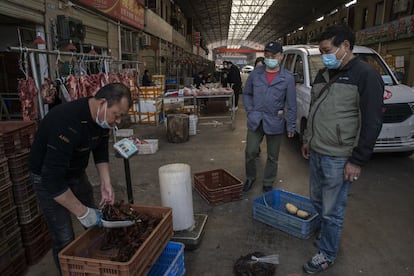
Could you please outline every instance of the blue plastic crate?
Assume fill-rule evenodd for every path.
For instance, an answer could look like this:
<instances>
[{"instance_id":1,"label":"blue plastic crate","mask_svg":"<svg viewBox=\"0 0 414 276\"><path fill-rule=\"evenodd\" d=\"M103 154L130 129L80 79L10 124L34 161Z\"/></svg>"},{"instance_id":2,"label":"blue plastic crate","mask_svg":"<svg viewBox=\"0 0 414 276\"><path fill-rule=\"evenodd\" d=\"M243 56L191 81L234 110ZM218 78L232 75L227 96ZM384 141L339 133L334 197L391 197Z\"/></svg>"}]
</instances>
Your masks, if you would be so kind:
<instances>
[{"instance_id":1,"label":"blue plastic crate","mask_svg":"<svg viewBox=\"0 0 414 276\"><path fill-rule=\"evenodd\" d=\"M171 84L178 84L178 80L176 79L166 79L165 83L168 85Z\"/></svg>"},{"instance_id":2,"label":"blue plastic crate","mask_svg":"<svg viewBox=\"0 0 414 276\"><path fill-rule=\"evenodd\" d=\"M301 239L308 239L320 226L320 218L309 199L305 197L278 189L275 189L255 199L253 205L253 218ZM306 219L302 219L294 215L288 213L285 207L286 202L293 204L300 209L310 213L310 216Z\"/></svg>"},{"instance_id":3,"label":"blue plastic crate","mask_svg":"<svg viewBox=\"0 0 414 276\"><path fill-rule=\"evenodd\" d=\"M184 275L185 271L184 262L184 244L177 242L168 242L167 246L164 249L160 256L155 263L148 274L148 276L180 276Z\"/></svg>"}]
</instances>

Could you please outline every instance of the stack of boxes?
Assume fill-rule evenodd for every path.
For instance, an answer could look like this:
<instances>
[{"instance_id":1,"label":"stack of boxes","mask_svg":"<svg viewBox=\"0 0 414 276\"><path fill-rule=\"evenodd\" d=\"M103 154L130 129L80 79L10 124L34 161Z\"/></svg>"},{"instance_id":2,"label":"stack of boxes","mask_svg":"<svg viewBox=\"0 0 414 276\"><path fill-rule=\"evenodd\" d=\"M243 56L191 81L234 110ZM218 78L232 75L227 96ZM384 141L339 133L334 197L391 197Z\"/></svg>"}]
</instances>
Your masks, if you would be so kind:
<instances>
[{"instance_id":1,"label":"stack of boxes","mask_svg":"<svg viewBox=\"0 0 414 276\"><path fill-rule=\"evenodd\" d=\"M147 87L140 87L139 99L139 103L133 105L135 110L136 108L138 118L135 118L135 122L137 119L139 122L158 125L162 118L162 100L161 98L163 94L162 86L151 86Z\"/></svg>"},{"instance_id":2,"label":"stack of boxes","mask_svg":"<svg viewBox=\"0 0 414 276\"><path fill-rule=\"evenodd\" d=\"M165 75L153 75L152 78L152 80L156 86L161 86L161 89L164 93L165 89Z\"/></svg>"},{"instance_id":3,"label":"stack of boxes","mask_svg":"<svg viewBox=\"0 0 414 276\"><path fill-rule=\"evenodd\" d=\"M131 93L134 99L134 103L129 112L130 118L132 122L138 123L138 122L158 125L161 118L162 102L160 98L162 96L165 89L165 75L152 75L152 81L156 84L155 86L141 87L136 87L131 84Z\"/></svg>"},{"instance_id":4,"label":"stack of boxes","mask_svg":"<svg viewBox=\"0 0 414 276\"><path fill-rule=\"evenodd\" d=\"M40 260L48 251L51 245L49 233L43 216L41 213L36 196L31 184L29 172L28 161L30 151L30 147L36 131L36 124L33 122L10 121L6 122L0 122L0 143L6 157L0 160L0 235L1 239L0 246L0 275L21 275L25 272L27 265L33 264Z\"/></svg>"}]
</instances>

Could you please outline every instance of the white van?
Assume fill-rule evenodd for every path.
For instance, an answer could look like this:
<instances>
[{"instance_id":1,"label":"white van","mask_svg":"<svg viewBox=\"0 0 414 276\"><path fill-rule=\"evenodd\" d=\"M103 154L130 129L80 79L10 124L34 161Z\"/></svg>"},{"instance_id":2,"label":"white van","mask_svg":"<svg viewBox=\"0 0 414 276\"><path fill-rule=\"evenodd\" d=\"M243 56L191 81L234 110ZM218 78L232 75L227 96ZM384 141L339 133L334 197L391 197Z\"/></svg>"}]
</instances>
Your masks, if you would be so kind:
<instances>
[{"instance_id":1,"label":"white van","mask_svg":"<svg viewBox=\"0 0 414 276\"><path fill-rule=\"evenodd\" d=\"M369 48L360 46L354 46L353 53L372 65L378 70L385 84L384 99L384 119L383 126L375 145L374 152L398 152L402 155L408 156L414 152L414 90L406 85L399 84L396 78L388 66L378 53ZM297 98L297 130L301 138L305 128L309 111L310 101L310 93L313 82L319 69L323 68L319 46L315 45L290 45L284 47L284 59L281 65L295 74Z\"/></svg>"}]
</instances>

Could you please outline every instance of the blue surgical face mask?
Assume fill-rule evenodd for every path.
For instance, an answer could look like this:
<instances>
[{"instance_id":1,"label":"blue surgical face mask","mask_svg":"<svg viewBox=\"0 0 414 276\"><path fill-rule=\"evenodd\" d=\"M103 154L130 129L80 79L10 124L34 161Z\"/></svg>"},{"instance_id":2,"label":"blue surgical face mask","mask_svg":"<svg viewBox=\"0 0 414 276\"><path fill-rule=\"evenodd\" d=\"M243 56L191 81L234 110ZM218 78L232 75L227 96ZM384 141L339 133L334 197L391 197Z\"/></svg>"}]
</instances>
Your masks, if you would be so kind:
<instances>
[{"instance_id":1,"label":"blue surgical face mask","mask_svg":"<svg viewBox=\"0 0 414 276\"><path fill-rule=\"evenodd\" d=\"M323 54L322 57L322 61L325 66L329 69L338 69L340 66L347 53L345 51L345 53L341 59L339 61L336 57L336 54L337 54L340 48L339 48L334 52L336 53L329 54Z\"/></svg>"},{"instance_id":2,"label":"blue surgical face mask","mask_svg":"<svg viewBox=\"0 0 414 276\"><path fill-rule=\"evenodd\" d=\"M99 114L100 109L98 106L98 109L96 117L96 123L102 128L106 129L110 129L114 128L112 127L108 124L106 116L107 109L107 105L106 103L104 115L104 120L102 122L100 121L98 116Z\"/></svg>"},{"instance_id":3,"label":"blue surgical face mask","mask_svg":"<svg viewBox=\"0 0 414 276\"><path fill-rule=\"evenodd\" d=\"M268 68L273 69L279 66L279 63L277 59L270 59L266 58L265 57L264 62Z\"/></svg>"}]
</instances>

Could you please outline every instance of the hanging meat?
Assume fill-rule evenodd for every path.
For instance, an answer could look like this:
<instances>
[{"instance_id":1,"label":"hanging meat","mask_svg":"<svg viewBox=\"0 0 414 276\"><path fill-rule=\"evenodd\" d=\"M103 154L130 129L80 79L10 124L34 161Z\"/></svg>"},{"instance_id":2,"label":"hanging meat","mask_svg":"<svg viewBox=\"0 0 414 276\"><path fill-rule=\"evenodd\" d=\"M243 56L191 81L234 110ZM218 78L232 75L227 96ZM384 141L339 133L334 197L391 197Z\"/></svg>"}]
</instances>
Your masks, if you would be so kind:
<instances>
[{"instance_id":1,"label":"hanging meat","mask_svg":"<svg viewBox=\"0 0 414 276\"><path fill-rule=\"evenodd\" d=\"M89 75L84 74L79 77L73 75L69 75L66 80L66 86L71 99L71 100L75 100L83 97L94 96L99 90L101 88L109 83L122 83L129 88L131 87L130 80L130 76L126 73L109 73L107 77L102 71L101 73Z\"/></svg>"},{"instance_id":2,"label":"hanging meat","mask_svg":"<svg viewBox=\"0 0 414 276\"><path fill-rule=\"evenodd\" d=\"M34 80L30 77L27 79L23 79L18 81L18 87L19 97L21 104L22 116L24 121L26 121L37 120L38 116L36 105L35 103L37 94L38 94L38 90L36 87Z\"/></svg>"},{"instance_id":3,"label":"hanging meat","mask_svg":"<svg viewBox=\"0 0 414 276\"><path fill-rule=\"evenodd\" d=\"M90 81L90 79L88 75L81 75L79 79L79 98L87 97L89 95L88 92L90 89L90 88L92 85Z\"/></svg>"},{"instance_id":4,"label":"hanging meat","mask_svg":"<svg viewBox=\"0 0 414 276\"><path fill-rule=\"evenodd\" d=\"M117 83L121 82L119 77L118 74L114 73L109 73L108 77L109 79L108 78L108 83Z\"/></svg>"},{"instance_id":5,"label":"hanging meat","mask_svg":"<svg viewBox=\"0 0 414 276\"><path fill-rule=\"evenodd\" d=\"M43 103L48 104L54 103L57 94L57 90L55 86L55 84L51 79L45 78L43 83L42 84L41 89L41 93L43 101Z\"/></svg>"},{"instance_id":6,"label":"hanging meat","mask_svg":"<svg viewBox=\"0 0 414 276\"><path fill-rule=\"evenodd\" d=\"M80 94L79 89L80 89L78 79L73 75L69 75L67 78L66 82L66 86L68 89L69 94L72 100L76 100L76 99L80 98Z\"/></svg>"},{"instance_id":7,"label":"hanging meat","mask_svg":"<svg viewBox=\"0 0 414 276\"><path fill-rule=\"evenodd\" d=\"M128 73L124 72L119 74L120 82L126 86L130 89L131 87L130 79L128 75Z\"/></svg>"},{"instance_id":8,"label":"hanging meat","mask_svg":"<svg viewBox=\"0 0 414 276\"><path fill-rule=\"evenodd\" d=\"M93 74L89 76L89 81L90 85L88 91L88 96L95 96L95 95L99 90L99 89L105 85L106 85L106 78L104 73L100 73L98 74Z\"/></svg>"},{"instance_id":9,"label":"hanging meat","mask_svg":"<svg viewBox=\"0 0 414 276\"><path fill-rule=\"evenodd\" d=\"M98 74L99 77L100 87L102 87L108 84L108 82L109 84L108 79L105 73L102 72Z\"/></svg>"}]
</instances>

